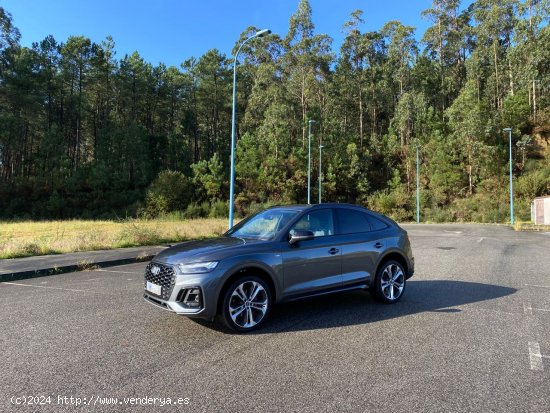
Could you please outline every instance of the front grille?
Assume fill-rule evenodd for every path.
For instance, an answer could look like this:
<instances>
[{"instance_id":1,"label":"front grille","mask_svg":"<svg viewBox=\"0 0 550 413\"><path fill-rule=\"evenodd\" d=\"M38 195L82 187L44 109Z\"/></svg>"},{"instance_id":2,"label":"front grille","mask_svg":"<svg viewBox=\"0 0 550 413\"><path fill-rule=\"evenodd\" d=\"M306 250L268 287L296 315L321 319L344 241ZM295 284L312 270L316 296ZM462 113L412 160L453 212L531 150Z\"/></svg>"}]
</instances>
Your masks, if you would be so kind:
<instances>
[{"instance_id":1,"label":"front grille","mask_svg":"<svg viewBox=\"0 0 550 413\"><path fill-rule=\"evenodd\" d=\"M169 299L175 284L175 273L172 267L165 265L157 263L149 263L146 268L145 273L145 278L144 287L146 287L147 281L162 287L160 297L165 300ZM155 267L159 269L155 275L153 272L153 268ZM155 295L149 291L146 292L146 293Z\"/></svg>"}]
</instances>

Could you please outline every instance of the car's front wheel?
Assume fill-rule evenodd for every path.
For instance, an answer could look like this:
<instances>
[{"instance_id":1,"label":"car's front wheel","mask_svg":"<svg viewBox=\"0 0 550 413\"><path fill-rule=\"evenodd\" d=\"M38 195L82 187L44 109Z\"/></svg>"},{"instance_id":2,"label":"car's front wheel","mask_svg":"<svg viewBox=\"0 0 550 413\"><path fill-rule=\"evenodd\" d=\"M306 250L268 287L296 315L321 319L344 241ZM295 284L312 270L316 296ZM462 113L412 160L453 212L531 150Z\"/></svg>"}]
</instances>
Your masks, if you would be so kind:
<instances>
[{"instance_id":1,"label":"car's front wheel","mask_svg":"<svg viewBox=\"0 0 550 413\"><path fill-rule=\"evenodd\" d=\"M375 298L379 301L390 304L398 301L402 296L405 290L406 282L405 272L402 264L394 260L390 260L381 265L377 272L372 292Z\"/></svg>"},{"instance_id":2,"label":"car's front wheel","mask_svg":"<svg viewBox=\"0 0 550 413\"><path fill-rule=\"evenodd\" d=\"M269 286L259 277L251 276L245 276L237 280L228 287L225 291L223 299L222 318L226 326L233 330L240 332L246 332L254 330L261 326L269 314L271 307L271 294Z\"/></svg>"}]
</instances>

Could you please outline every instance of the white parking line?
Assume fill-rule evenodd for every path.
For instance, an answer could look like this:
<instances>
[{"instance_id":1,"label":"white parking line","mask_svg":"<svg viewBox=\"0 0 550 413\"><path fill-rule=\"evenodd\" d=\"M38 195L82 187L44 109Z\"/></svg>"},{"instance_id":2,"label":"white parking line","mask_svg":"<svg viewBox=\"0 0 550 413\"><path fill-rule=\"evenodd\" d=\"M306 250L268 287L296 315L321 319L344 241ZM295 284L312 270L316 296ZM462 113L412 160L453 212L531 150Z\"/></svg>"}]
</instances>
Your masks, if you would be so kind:
<instances>
[{"instance_id":1,"label":"white parking line","mask_svg":"<svg viewBox=\"0 0 550 413\"><path fill-rule=\"evenodd\" d=\"M18 283L10 282L4 282L1 284L13 285L17 286L30 287L46 289L52 289L66 291L76 292L95 293L95 292L88 290L69 289L65 288L54 287L50 287L39 285L30 285Z\"/></svg>"},{"instance_id":2,"label":"white parking line","mask_svg":"<svg viewBox=\"0 0 550 413\"><path fill-rule=\"evenodd\" d=\"M523 303L524 313L527 315L533 315L533 311L550 312L550 309L538 308L533 308L530 301L528 301Z\"/></svg>"},{"instance_id":3,"label":"white parking line","mask_svg":"<svg viewBox=\"0 0 550 413\"><path fill-rule=\"evenodd\" d=\"M125 271L109 270L101 269L97 269L94 271L103 272L117 273L126 274L142 274L142 272L133 272Z\"/></svg>"},{"instance_id":4,"label":"white parking line","mask_svg":"<svg viewBox=\"0 0 550 413\"><path fill-rule=\"evenodd\" d=\"M549 288L550 290L550 286L543 285L539 285L525 284L525 286L535 287L540 288Z\"/></svg>"},{"instance_id":5,"label":"white parking line","mask_svg":"<svg viewBox=\"0 0 550 413\"><path fill-rule=\"evenodd\" d=\"M543 371L544 367L543 366L542 356L540 352L540 348L539 343L535 342L530 342L528 343L529 347L529 356L530 366L531 370L539 371Z\"/></svg>"}]
</instances>

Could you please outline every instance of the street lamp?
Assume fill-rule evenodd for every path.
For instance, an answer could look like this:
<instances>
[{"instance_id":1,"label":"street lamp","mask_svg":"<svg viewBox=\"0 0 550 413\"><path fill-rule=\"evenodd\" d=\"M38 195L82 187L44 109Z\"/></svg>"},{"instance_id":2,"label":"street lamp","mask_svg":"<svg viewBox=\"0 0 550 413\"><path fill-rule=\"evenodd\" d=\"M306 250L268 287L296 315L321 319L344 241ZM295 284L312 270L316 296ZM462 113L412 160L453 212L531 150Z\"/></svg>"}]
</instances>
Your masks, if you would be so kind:
<instances>
[{"instance_id":1,"label":"street lamp","mask_svg":"<svg viewBox=\"0 0 550 413\"><path fill-rule=\"evenodd\" d=\"M308 194L307 201L308 205L311 204L311 125L316 122L314 121L316 120L309 120L308 123L308 127L309 131L308 136Z\"/></svg>"},{"instance_id":2,"label":"street lamp","mask_svg":"<svg viewBox=\"0 0 550 413\"><path fill-rule=\"evenodd\" d=\"M509 180L510 190L509 188L510 196L510 221L513 226L514 222L514 211L513 192L512 169L512 129L510 128L505 128L502 130L509 133Z\"/></svg>"},{"instance_id":3,"label":"street lamp","mask_svg":"<svg viewBox=\"0 0 550 413\"><path fill-rule=\"evenodd\" d=\"M321 204L322 194L322 150L324 147L324 146L320 144L319 147L319 202L317 203Z\"/></svg>"},{"instance_id":4,"label":"street lamp","mask_svg":"<svg viewBox=\"0 0 550 413\"><path fill-rule=\"evenodd\" d=\"M266 34L270 34L272 30L264 29L257 32L253 35L247 38L239 47L235 55L233 65L233 90L232 113L231 147L230 186L230 194L229 217L229 228L230 230L233 226L234 198L234 183L235 167L234 163L235 159L235 142L236 120L236 78L237 58L243 46L249 41L257 37L261 37Z\"/></svg>"}]
</instances>

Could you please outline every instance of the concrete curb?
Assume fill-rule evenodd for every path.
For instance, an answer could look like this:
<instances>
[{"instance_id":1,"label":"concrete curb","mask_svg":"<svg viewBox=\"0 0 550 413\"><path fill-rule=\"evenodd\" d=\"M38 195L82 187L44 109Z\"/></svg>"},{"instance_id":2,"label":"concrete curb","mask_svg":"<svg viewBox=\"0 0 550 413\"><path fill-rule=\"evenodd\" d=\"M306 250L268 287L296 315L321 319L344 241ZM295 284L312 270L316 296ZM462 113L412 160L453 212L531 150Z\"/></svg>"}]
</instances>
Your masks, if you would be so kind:
<instances>
[{"instance_id":1,"label":"concrete curb","mask_svg":"<svg viewBox=\"0 0 550 413\"><path fill-rule=\"evenodd\" d=\"M0 282L8 282L54 275L56 275L78 271L82 271L90 269L108 267L128 264L149 261L156 255L153 254L151 255L139 256L131 258L111 259L113 260L82 262L84 263L57 266L53 267L47 267L38 269L21 271L16 271L9 273L0 274Z\"/></svg>"},{"instance_id":2,"label":"concrete curb","mask_svg":"<svg viewBox=\"0 0 550 413\"><path fill-rule=\"evenodd\" d=\"M94 269L149 261L160 252L171 245L158 245L154 246L136 247L107 250L86 251L63 254L36 256L20 258L0 260L0 282L6 282L47 276Z\"/></svg>"}]
</instances>

